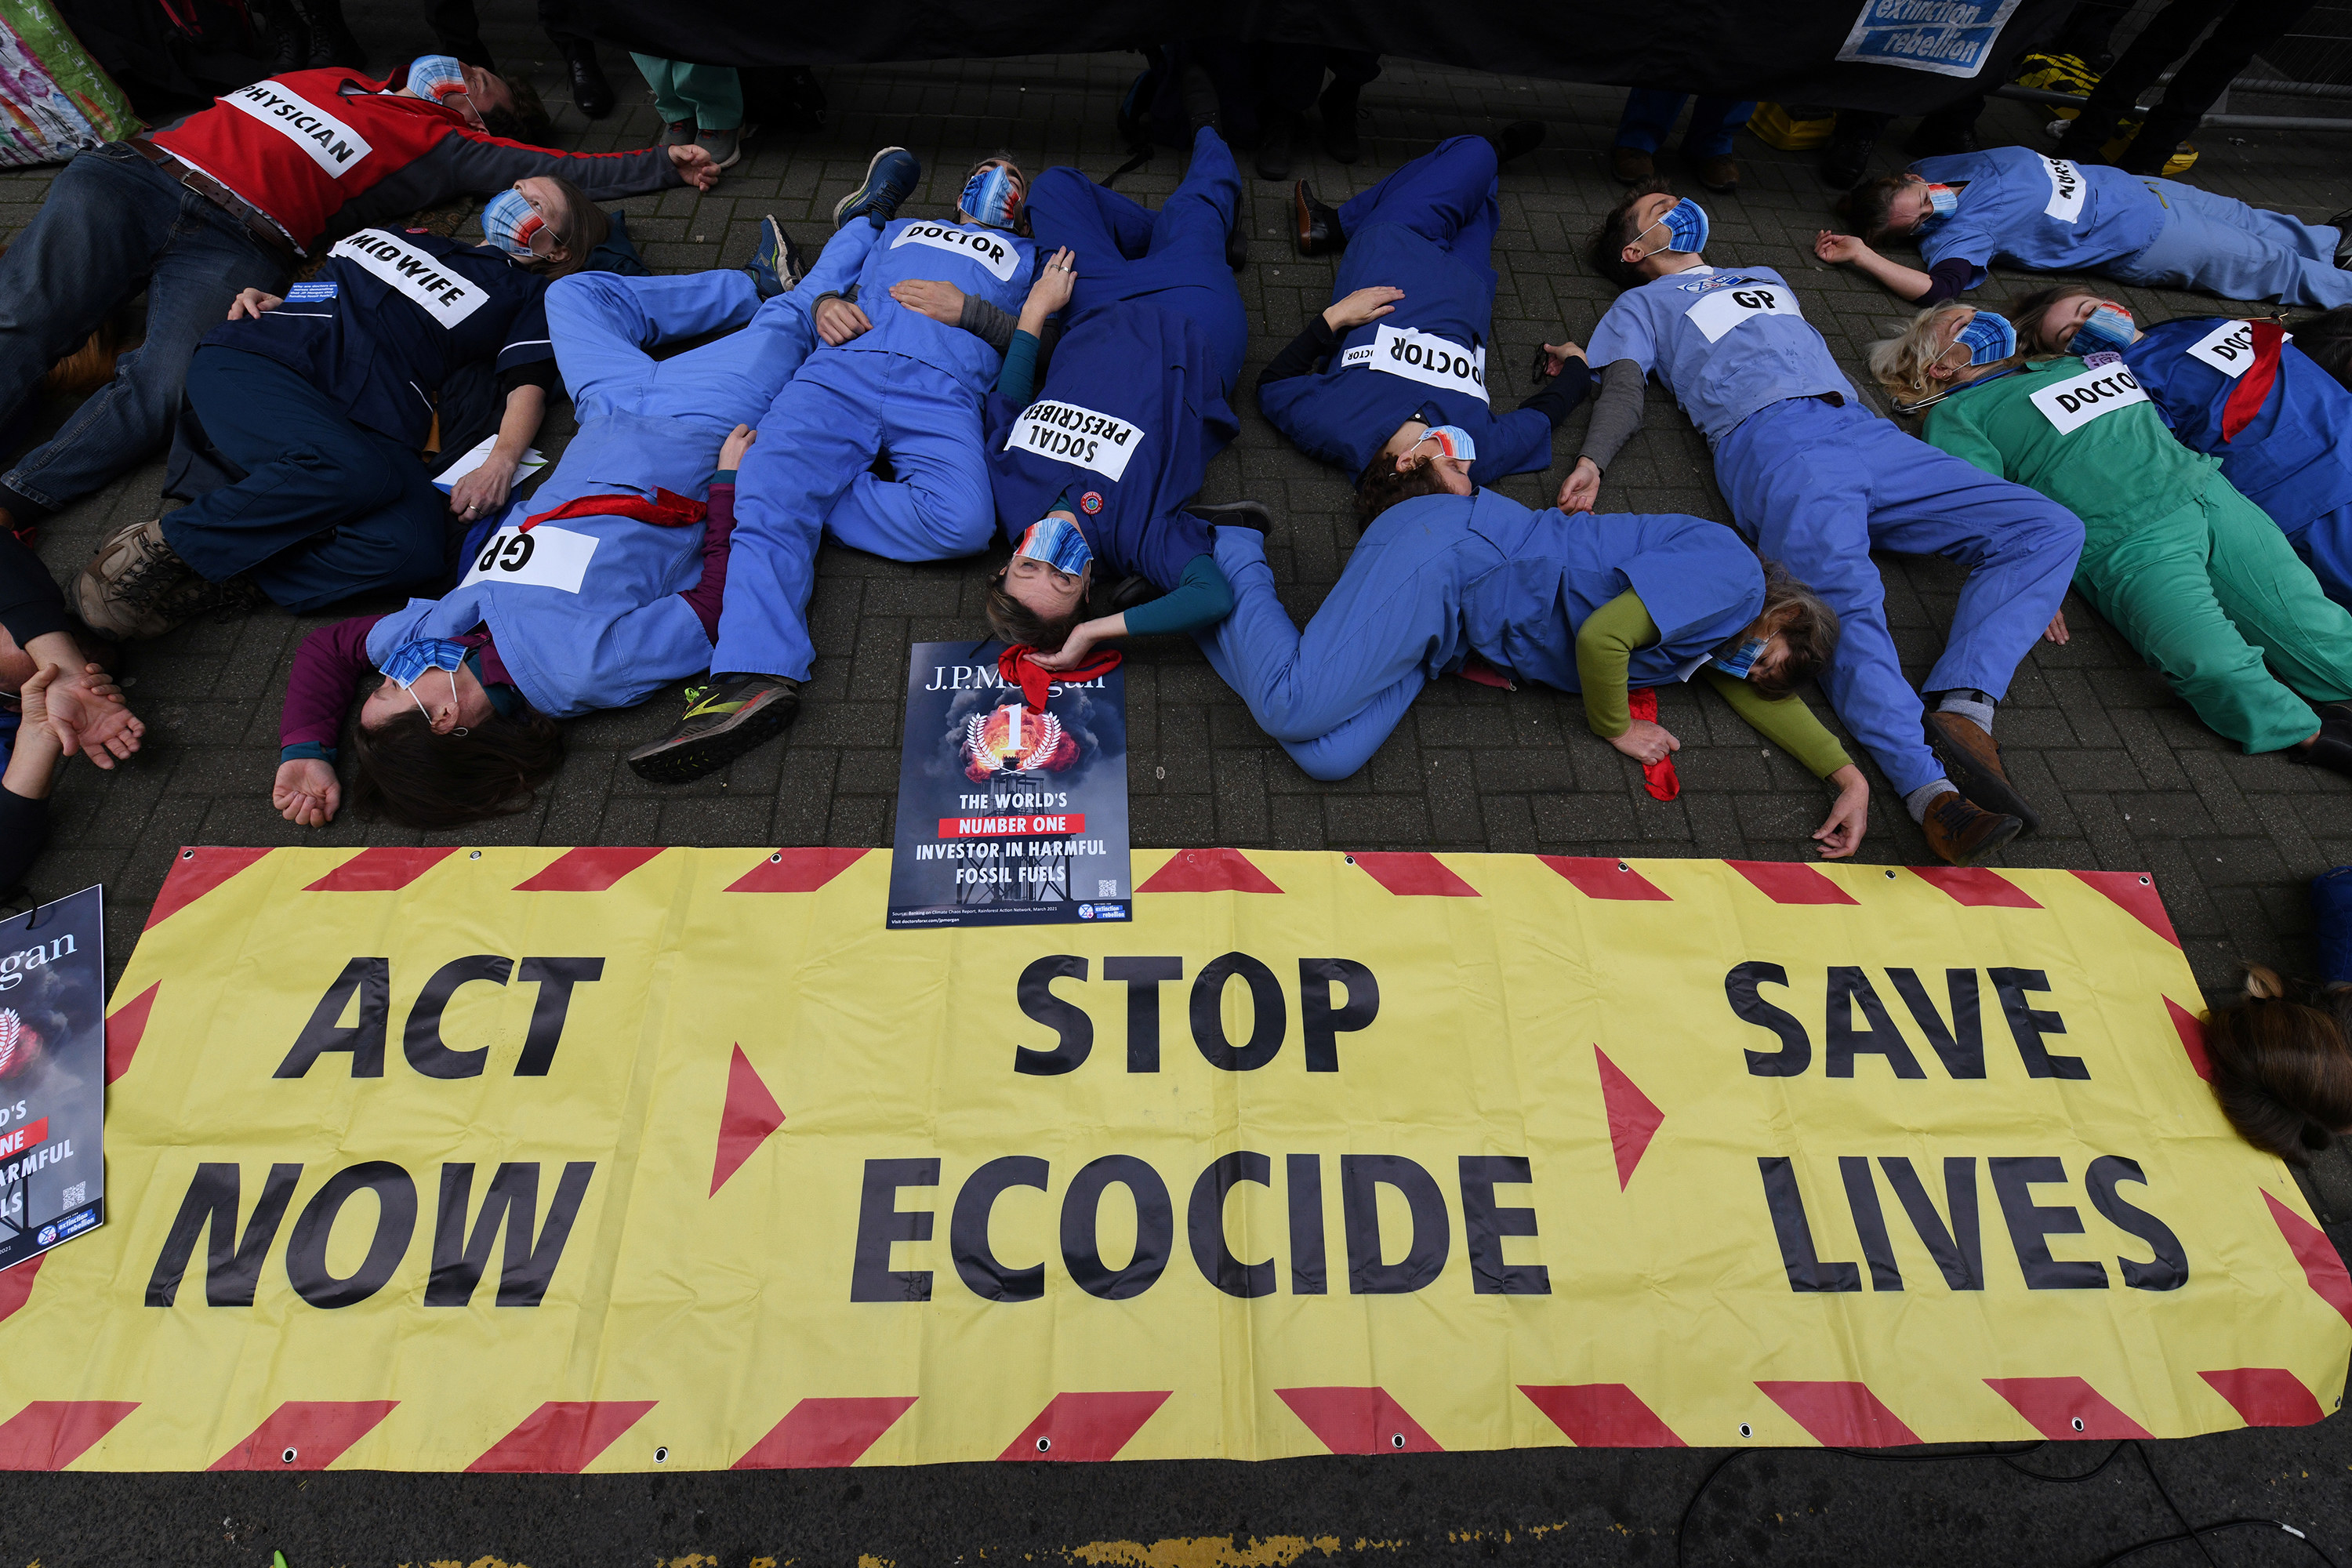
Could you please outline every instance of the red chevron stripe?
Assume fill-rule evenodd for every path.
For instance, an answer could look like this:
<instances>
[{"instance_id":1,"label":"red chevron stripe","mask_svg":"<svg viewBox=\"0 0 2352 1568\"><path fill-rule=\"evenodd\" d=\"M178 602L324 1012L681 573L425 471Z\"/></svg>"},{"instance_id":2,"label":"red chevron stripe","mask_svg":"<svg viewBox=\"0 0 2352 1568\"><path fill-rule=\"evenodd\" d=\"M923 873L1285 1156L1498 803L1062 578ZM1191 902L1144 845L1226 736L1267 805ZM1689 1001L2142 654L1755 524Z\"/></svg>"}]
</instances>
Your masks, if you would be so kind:
<instances>
[{"instance_id":1,"label":"red chevron stripe","mask_svg":"<svg viewBox=\"0 0 2352 1568\"><path fill-rule=\"evenodd\" d=\"M2352 1275L2326 1235L2265 1192L2263 1195L2274 1222L2303 1268L2311 1288L2352 1323Z\"/></svg>"},{"instance_id":2,"label":"red chevron stripe","mask_svg":"<svg viewBox=\"0 0 2352 1568\"><path fill-rule=\"evenodd\" d=\"M2176 948L2181 945L2149 873L2074 870L2072 874L2118 905Z\"/></svg>"},{"instance_id":3,"label":"red chevron stripe","mask_svg":"<svg viewBox=\"0 0 2352 1568\"><path fill-rule=\"evenodd\" d=\"M1171 1391L1063 1393L1056 1395L999 1456L1000 1460L1104 1461L1115 1458L1142 1426L1170 1396Z\"/></svg>"},{"instance_id":4,"label":"red chevron stripe","mask_svg":"<svg viewBox=\"0 0 2352 1568\"><path fill-rule=\"evenodd\" d=\"M1178 850L1138 889L1138 893L1229 891L1277 894L1284 891L1239 851L1227 848Z\"/></svg>"},{"instance_id":5,"label":"red chevron stripe","mask_svg":"<svg viewBox=\"0 0 2352 1568\"><path fill-rule=\"evenodd\" d=\"M144 1034L160 985L160 980L133 1000L114 1011L105 1021L105 1083L111 1084L121 1078L129 1068Z\"/></svg>"},{"instance_id":6,"label":"red chevron stripe","mask_svg":"<svg viewBox=\"0 0 2352 1568\"><path fill-rule=\"evenodd\" d=\"M2212 1077L2212 1066L2206 1044L2204 1025L2197 1016L2166 997L2165 1004L2169 1016L2192 1067L2200 1078L2210 1083Z\"/></svg>"},{"instance_id":7,"label":"red chevron stripe","mask_svg":"<svg viewBox=\"0 0 2352 1568\"><path fill-rule=\"evenodd\" d=\"M138 1402L89 1401L35 1401L0 1426L0 1470L57 1470L64 1468L103 1438L118 1424L138 1407Z\"/></svg>"},{"instance_id":8,"label":"red chevron stripe","mask_svg":"<svg viewBox=\"0 0 2352 1568\"><path fill-rule=\"evenodd\" d=\"M1383 1388L1376 1387L1314 1387L1275 1390L1282 1400L1332 1453L1355 1455L1442 1452L1442 1448Z\"/></svg>"},{"instance_id":9,"label":"red chevron stripe","mask_svg":"<svg viewBox=\"0 0 2352 1568\"><path fill-rule=\"evenodd\" d=\"M653 1408L657 1401L604 1401L601 1402L547 1402L467 1468L467 1473L521 1472L578 1473Z\"/></svg>"},{"instance_id":10,"label":"red chevron stripe","mask_svg":"<svg viewBox=\"0 0 2352 1568\"><path fill-rule=\"evenodd\" d=\"M183 847L173 862L142 929L150 929L236 875L268 854L268 848L203 847Z\"/></svg>"},{"instance_id":11,"label":"red chevron stripe","mask_svg":"<svg viewBox=\"0 0 2352 1568\"><path fill-rule=\"evenodd\" d=\"M1756 1385L1824 1447L1879 1447L1918 1444L1921 1440L1862 1383L1832 1381L1807 1382L1759 1382Z\"/></svg>"},{"instance_id":12,"label":"red chevron stripe","mask_svg":"<svg viewBox=\"0 0 2352 1568\"><path fill-rule=\"evenodd\" d=\"M1520 1385L1520 1391L1580 1447L1680 1447L1687 1446L1625 1384L1602 1384L1584 1385Z\"/></svg>"},{"instance_id":13,"label":"red chevron stripe","mask_svg":"<svg viewBox=\"0 0 2352 1568\"><path fill-rule=\"evenodd\" d=\"M350 1402L289 1401L282 1404L249 1436L208 1468L215 1472L250 1470L324 1470L388 1415L398 1404L397 1400Z\"/></svg>"},{"instance_id":14,"label":"red chevron stripe","mask_svg":"<svg viewBox=\"0 0 2352 1568\"><path fill-rule=\"evenodd\" d=\"M2147 1438L2153 1436L2078 1376L1985 1379L1985 1383L2017 1409L2046 1439L2106 1440L2126 1438Z\"/></svg>"},{"instance_id":15,"label":"red chevron stripe","mask_svg":"<svg viewBox=\"0 0 2352 1568\"><path fill-rule=\"evenodd\" d=\"M777 893L801 893L819 890L869 851L863 848L824 847L783 847L770 853L724 890L731 892Z\"/></svg>"},{"instance_id":16,"label":"red chevron stripe","mask_svg":"<svg viewBox=\"0 0 2352 1568\"><path fill-rule=\"evenodd\" d=\"M1423 852L1356 852L1349 858L1391 893L1402 896L1480 897L1477 890L1445 866L1435 855Z\"/></svg>"},{"instance_id":17,"label":"red chevron stripe","mask_svg":"<svg viewBox=\"0 0 2352 1568\"><path fill-rule=\"evenodd\" d=\"M2299 1426L2315 1424L2326 1415L2317 1400L2294 1373L2280 1368L2242 1368L2202 1372L2199 1374L2237 1410L2248 1426Z\"/></svg>"},{"instance_id":18,"label":"red chevron stripe","mask_svg":"<svg viewBox=\"0 0 2352 1568\"><path fill-rule=\"evenodd\" d=\"M734 1463L733 1469L842 1468L853 1465L917 1401L916 1396L803 1398L761 1440Z\"/></svg>"},{"instance_id":19,"label":"red chevron stripe","mask_svg":"<svg viewBox=\"0 0 2352 1568\"><path fill-rule=\"evenodd\" d=\"M317 892L376 892L403 889L456 851L455 847L386 847L363 849L303 890Z\"/></svg>"},{"instance_id":20,"label":"red chevron stripe","mask_svg":"<svg viewBox=\"0 0 2352 1568\"><path fill-rule=\"evenodd\" d=\"M1723 863L1737 871L1776 903L1787 905L1855 905L1857 901L1814 867L1797 863L1727 860Z\"/></svg>"},{"instance_id":21,"label":"red chevron stripe","mask_svg":"<svg viewBox=\"0 0 2352 1568\"><path fill-rule=\"evenodd\" d=\"M1983 867L1933 866L1910 868L1916 876L1942 890L1964 906L2040 909L2043 907L2013 883Z\"/></svg>"},{"instance_id":22,"label":"red chevron stripe","mask_svg":"<svg viewBox=\"0 0 2352 1568\"><path fill-rule=\"evenodd\" d=\"M515 891L560 891L603 892L662 853L664 847L590 847L571 848L535 876L516 886Z\"/></svg>"},{"instance_id":23,"label":"red chevron stripe","mask_svg":"<svg viewBox=\"0 0 2352 1568\"><path fill-rule=\"evenodd\" d=\"M1628 862L1602 858L1540 855L1536 858L1591 899L1622 901L1671 901L1671 896L1632 869Z\"/></svg>"},{"instance_id":24,"label":"red chevron stripe","mask_svg":"<svg viewBox=\"0 0 2352 1568\"><path fill-rule=\"evenodd\" d=\"M0 1323L4 1321L22 1308L31 1292L39 1271L48 1254L45 1251L29 1259L0 1272Z\"/></svg>"}]
</instances>

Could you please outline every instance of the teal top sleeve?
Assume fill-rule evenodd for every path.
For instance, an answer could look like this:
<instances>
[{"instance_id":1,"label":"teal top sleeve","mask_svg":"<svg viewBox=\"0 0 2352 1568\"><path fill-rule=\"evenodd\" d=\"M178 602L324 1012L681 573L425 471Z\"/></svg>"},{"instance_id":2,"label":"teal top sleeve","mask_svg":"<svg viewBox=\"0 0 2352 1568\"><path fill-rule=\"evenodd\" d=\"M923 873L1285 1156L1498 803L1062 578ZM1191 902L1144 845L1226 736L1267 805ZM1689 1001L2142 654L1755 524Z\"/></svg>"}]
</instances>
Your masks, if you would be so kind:
<instances>
[{"instance_id":1,"label":"teal top sleeve","mask_svg":"<svg viewBox=\"0 0 2352 1568\"><path fill-rule=\"evenodd\" d=\"M1235 600L1229 582L1211 556L1202 552L1189 561L1177 585L1165 595L1123 613L1128 635L1158 635L1193 631L1216 624L1231 613Z\"/></svg>"},{"instance_id":2,"label":"teal top sleeve","mask_svg":"<svg viewBox=\"0 0 2352 1568\"><path fill-rule=\"evenodd\" d=\"M1034 396L1037 359L1041 345L1038 337L1024 331L1016 331L1006 353L995 390L1016 405L1026 405Z\"/></svg>"}]
</instances>

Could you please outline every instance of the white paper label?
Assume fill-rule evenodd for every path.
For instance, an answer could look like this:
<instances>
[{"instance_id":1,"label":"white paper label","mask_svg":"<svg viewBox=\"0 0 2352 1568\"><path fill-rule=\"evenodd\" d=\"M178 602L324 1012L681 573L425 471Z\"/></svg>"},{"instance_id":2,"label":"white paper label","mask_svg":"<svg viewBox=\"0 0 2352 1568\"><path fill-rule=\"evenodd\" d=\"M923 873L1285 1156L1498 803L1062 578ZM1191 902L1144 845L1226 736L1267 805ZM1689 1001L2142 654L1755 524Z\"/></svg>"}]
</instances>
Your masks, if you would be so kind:
<instances>
[{"instance_id":1,"label":"white paper label","mask_svg":"<svg viewBox=\"0 0 2352 1568\"><path fill-rule=\"evenodd\" d=\"M1003 449L1024 451L1095 471L1116 482L1122 479L1126 467L1145 437L1143 431L1124 420L1069 403L1041 399L1025 409L1009 432Z\"/></svg>"},{"instance_id":2,"label":"white paper label","mask_svg":"<svg viewBox=\"0 0 2352 1568\"><path fill-rule=\"evenodd\" d=\"M1721 340L1725 335L1748 321L1762 315L1803 317L1793 291L1782 285L1751 281L1706 292L1686 313L1686 319L1697 327L1711 343Z\"/></svg>"},{"instance_id":3,"label":"white paper label","mask_svg":"<svg viewBox=\"0 0 2352 1568\"><path fill-rule=\"evenodd\" d=\"M2072 225L2079 220L2087 193L2087 182L2081 169L2070 161L2045 156L2046 172L2051 182L2051 194L2044 209L2046 216Z\"/></svg>"},{"instance_id":4,"label":"white paper label","mask_svg":"<svg viewBox=\"0 0 2352 1568\"><path fill-rule=\"evenodd\" d=\"M1020 255L1011 244L989 230L929 222L910 224L891 241L892 249L912 243L925 245L967 258L979 263L1000 281L1010 281L1020 262Z\"/></svg>"},{"instance_id":5,"label":"white paper label","mask_svg":"<svg viewBox=\"0 0 2352 1568\"><path fill-rule=\"evenodd\" d=\"M513 524L500 530L487 540L459 587L483 582L536 586L577 595L599 541L593 536L542 523L525 531Z\"/></svg>"},{"instance_id":6,"label":"white paper label","mask_svg":"<svg viewBox=\"0 0 2352 1568\"><path fill-rule=\"evenodd\" d=\"M2235 379L2254 363L2255 355L2252 341L2252 322L2249 321L2231 321L2221 324L2185 351L2187 354L2213 367L2226 377Z\"/></svg>"},{"instance_id":7,"label":"white paper label","mask_svg":"<svg viewBox=\"0 0 2352 1568\"><path fill-rule=\"evenodd\" d=\"M2127 368L2118 363L2087 369L2077 374L2032 393L2031 400L2060 434L2069 433L2115 409L2151 401Z\"/></svg>"},{"instance_id":8,"label":"white paper label","mask_svg":"<svg viewBox=\"0 0 2352 1568\"><path fill-rule=\"evenodd\" d=\"M495 447L498 437L494 435L485 437L473 447L452 461L432 482L445 491L451 489L457 482L480 468ZM518 464L511 482L518 489L548 462L537 448L527 448Z\"/></svg>"},{"instance_id":9,"label":"white paper label","mask_svg":"<svg viewBox=\"0 0 2352 1568\"><path fill-rule=\"evenodd\" d=\"M1448 339L1412 329L1381 325L1372 344L1360 346L1342 355L1342 367L1360 365L1467 395L1484 404L1489 401L1485 380L1486 352L1483 345L1470 350Z\"/></svg>"},{"instance_id":10,"label":"white paper label","mask_svg":"<svg viewBox=\"0 0 2352 1568\"><path fill-rule=\"evenodd\" d=\"M335 244L329 257L350 259L417 304L446 331L465 321L487 301L487 294L466 277L443 270L436 257L381 229L364 229Z\"/></svg>"},{"instance_id":11,"label":"white paper label","mask_svg":"<svg viewBox=\"0 0 2352 1568\"><path fill-rule=\"evenodd\" d=\"M371 144L344 122L271 79L263 79L223 96L218 101L245 112L289 139L328 174L340 178L358 166L373 151Z\"/></svg>"}]
</instances>

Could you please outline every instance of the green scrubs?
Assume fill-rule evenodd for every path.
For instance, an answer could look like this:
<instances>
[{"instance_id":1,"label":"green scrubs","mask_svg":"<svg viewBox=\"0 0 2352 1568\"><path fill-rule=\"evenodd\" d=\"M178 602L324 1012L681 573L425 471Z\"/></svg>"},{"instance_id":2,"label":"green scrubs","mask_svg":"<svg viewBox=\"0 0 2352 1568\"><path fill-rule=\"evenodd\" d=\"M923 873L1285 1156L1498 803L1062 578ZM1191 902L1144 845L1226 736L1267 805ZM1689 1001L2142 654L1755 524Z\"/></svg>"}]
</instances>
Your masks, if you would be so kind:
<instances>
[{"instance_id":1,"label":"green scrubs","mask_svg":"<svg viewBox=\"0 0 2352 1568\"><path fill-rule=\"evenodd\" d=\"M2352 615L2328 598L2274 522L2221 477L2218 459L2180 446L2120 362L2093 368L2069 357L1964 387L1931 409L1924 431L1929 444L2031 488L2077 512L2087 532L2074 584L2209 725L2252 753L2284 749L2310 738L2319 724L2308 703L2352 700Z\"/></svg>"}]
</instances>

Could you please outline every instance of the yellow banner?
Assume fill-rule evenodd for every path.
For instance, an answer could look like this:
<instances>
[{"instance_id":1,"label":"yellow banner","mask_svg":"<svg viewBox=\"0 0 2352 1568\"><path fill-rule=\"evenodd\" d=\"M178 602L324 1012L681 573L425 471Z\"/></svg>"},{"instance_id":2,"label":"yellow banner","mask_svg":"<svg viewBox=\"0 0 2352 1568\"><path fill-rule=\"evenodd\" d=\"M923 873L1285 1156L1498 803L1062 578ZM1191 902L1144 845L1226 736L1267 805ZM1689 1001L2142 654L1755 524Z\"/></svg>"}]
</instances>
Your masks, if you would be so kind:
<instances>
[{"instance_id":1,"label":"yellow banner","mask_svg":"<svg viewBox=\"0 0 2352 1568\"><path fill-rule=\"evenodd\" d=\"M1139 851L1132 924L886 932L887 854L848 850L184 850L112 1004L107 1225L0 1279L0 1464L26 1467L633 1470L1024 1458L1233 1458L1582 1444L1867 1444L2188 1433L2316 1420L2337 1402L2352 1342L2352 1285L2284 1167L2233 1138L2203 1082L2198 991L2147 877L1527 857Z\"/></svg>"}]
</instances>

